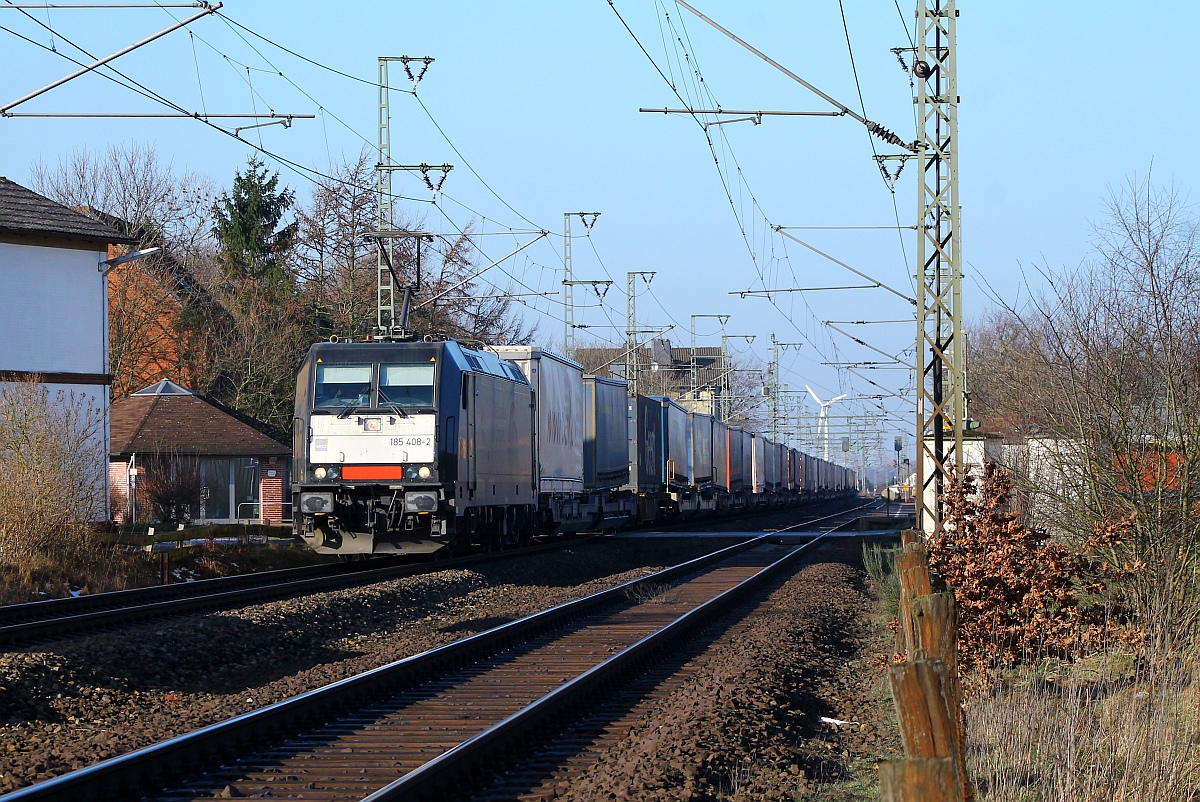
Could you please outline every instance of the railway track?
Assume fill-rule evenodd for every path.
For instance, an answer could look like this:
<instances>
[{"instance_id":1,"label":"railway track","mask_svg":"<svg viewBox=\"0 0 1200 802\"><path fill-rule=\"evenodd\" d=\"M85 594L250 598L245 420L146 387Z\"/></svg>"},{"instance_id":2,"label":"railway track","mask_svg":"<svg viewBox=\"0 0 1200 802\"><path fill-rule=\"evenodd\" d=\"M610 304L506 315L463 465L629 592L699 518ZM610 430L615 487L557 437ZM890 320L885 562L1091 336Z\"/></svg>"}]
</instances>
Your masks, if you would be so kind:
<instances>
[{"instance_id":1,"label":"railway track","mask_svg":"<svg viewBox=\"0 0 1200 802\"><path fill-rule=\"evenodd\" d=\"M521 556L580 544L580 538L560 538L551 542L495 554L472 555L431 563L406 563L389 559L312 566L96 594L68 598L0 606L0 645L9 645L129 623L141 620L202 610L225 609L253 603L477 564L484 561ZM723 526L739 520L785 512L782 508L720 519ZM702 520L681 523L655 531L681 531L715 522Z\"/></svg>"},{"instance_id":2,"label":"railway track","mask_svg":"<svg viewBox=\"0 0 1200 802\"><path fill-rule=\"evenodd\" d=\"M586 597L246 714L9 794L4 801L150 798L172 800L261 795L313 800L416 799L442 793L458 799L493 760L545 739L703 627L794 566L824 535L798 547L780 545L774 532L592 596ZM858 517L853 510L840 516L844 525Z\"/></svg>"},{"instance_id":3,"label":"railway track","mask_svg":"<svg viewBox=\"0 0 1200 802\"><path fill-rule=\"evenodd\" d=\"M341 563L254 573L236 576L12 605L0 606L0 644L6 645L90 630L157 617L195 611L237 607L252 603L359 585L476 564L484 561L522 556L579 544L581 539L559 541L487 555L475 555L432 563L406 564L392 560Z\"/></svg>"}]
</instances>

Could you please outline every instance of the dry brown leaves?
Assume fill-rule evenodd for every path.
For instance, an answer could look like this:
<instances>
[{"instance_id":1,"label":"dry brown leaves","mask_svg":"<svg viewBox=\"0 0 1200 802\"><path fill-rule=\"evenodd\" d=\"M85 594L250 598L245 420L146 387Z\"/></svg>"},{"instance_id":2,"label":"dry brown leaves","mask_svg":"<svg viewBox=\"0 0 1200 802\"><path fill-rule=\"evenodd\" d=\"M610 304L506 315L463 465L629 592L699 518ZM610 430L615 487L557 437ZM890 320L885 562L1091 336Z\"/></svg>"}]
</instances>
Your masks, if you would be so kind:
<instances>
[{"instance_id":1,"label":"dry brown leaves","mask_svg":"<svg viewBox=\"0 0 1200 802\"><path fill-rule=\"evenodd\" d=\"M1023 525L1008 503L1013 484L1008 471L988 461L980 482L968 471L962 481L945 492L947 526L944 535L929 544L930 567L954 591L958 608L960 664L981 674L1050 657L1070 659L1089 652L1113 636L1113 625L1124 622L1124 609L1119 597L1120 582L1138 569L1134 566L1117 567L1099 556L1116 550L1129 526L1129 521L1108 522L1078 548L1072 548L1043 530Z\"/></svg>"}]
</instances>

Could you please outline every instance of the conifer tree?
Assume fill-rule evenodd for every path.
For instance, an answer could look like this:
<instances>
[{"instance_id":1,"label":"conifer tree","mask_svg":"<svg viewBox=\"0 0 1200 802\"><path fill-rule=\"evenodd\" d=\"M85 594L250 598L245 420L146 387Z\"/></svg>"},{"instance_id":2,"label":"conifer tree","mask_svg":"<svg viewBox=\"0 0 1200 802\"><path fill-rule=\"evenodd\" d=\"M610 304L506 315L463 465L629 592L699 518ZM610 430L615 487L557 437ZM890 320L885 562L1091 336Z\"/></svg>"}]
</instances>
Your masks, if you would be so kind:
<instances>
[{"instance_id":1,"label":"conifer tree","mask_svg":"<svg viewBox=\"0 0 1200 802\"><path fill-rule=\"evenodd\" d=\"M295 243L297 226L295 222L280 226L281 222L294 203L294 190L279 187L279 174L269 175L264 163L256 157L250 157L245 171L236 172L231 191L222 194L212 208L213 223L212 232L218 241L220 249L219 261L221 270L227 280L236 285L244 285L248 282L267 288L279 288L291 279L288 263L288 257Z\"/></svg>"}]
</instances>

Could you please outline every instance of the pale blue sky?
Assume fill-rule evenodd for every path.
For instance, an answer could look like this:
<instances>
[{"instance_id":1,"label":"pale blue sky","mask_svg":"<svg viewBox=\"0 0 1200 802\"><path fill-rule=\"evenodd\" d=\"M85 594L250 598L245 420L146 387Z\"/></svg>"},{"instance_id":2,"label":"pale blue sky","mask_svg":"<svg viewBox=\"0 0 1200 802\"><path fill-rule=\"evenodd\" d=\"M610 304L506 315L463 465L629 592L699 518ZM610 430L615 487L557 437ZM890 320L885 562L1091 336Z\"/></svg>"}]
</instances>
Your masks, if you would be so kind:
<instances>
[{"instance_id":1,"label":"pale blue sky","mask_svg":"<svg viewBox=\"0 0 1200 802\"><path fill-rule=\"evenodd\" d=\"M677 99L605 0L562 2L227 2L222 13L274 42L347 73L373 81L379 54L436 57L419 90L420 98L461 155L455 153L411 94L393 93L393 150L397 162L455 163L438 206L411 202L406 209L439 231L474 220L484 231L547 228L556 234L487 275L499 288L559 290L563 211L602 211L590 243L578 238L574 252L577 277L616 279L605 309L581 309L576 320L597 327L625 322L625 270L657 270L651 291L638 297L640 323L678 326L667 337L686 346L689 314L731 314L727 333L758 335L751 349L765 362L772 332L782 341L807 343L785 355L783 378L795 390L809 382L822 393L875 393L867 383L819 363L880 357L822 326L821 320L908 318L912 308L881 290L781 296L777 305L727 294L752 287L857 284L858 278L770 232L768 223L795 226L895 225L892 197L877 170L864 129L848 118L776 118L711 128L721 171L699 127L686 117L638 114L638 107L679 106ZM978 287L984 280L1008 299L1018 298L1018 265L1075 266L1088 253L1091 222L1101 216L1106 192L1153 167L1155 179L1186 191L1196 185L1193 96L1198 6L1179 2L1132 7L1116 2L965 2L959 20L961 178L967 314L974 317L990 304ZM376 140L373 87L318 69L211 16L178 31L114 63L120 70L189 110L319 113L319 119L260 130L263 147L316 170ZM698 64L707 90L724 108L826 110L822 101L667 0L615 0L615 7L687 98L695 85L679 71ZM135 140L152 143L162 155L226 184L252 149L194 121L21 119L0 119L0 173L26 184L34 160L56 161L75 149ZM698 0L698 8L836 98L857 109L858 101L837 0L801 3ZM915 2L845 0L845 12L868 116L911 140L914 118L909 83L889 48L908 45ZM913 232L880 231L795 231L817 247L895 287L911 289ZM96 55L106 54L171 23L167 10L42 10L33 15ZM162 108L93 74L23 105L18 111L158 111ZM62 58L0 30L1 84L5 103L74 69ZM892 354L912 345L912 324L852 327L859 337ZM538 298L527 313L547 341L562 341L561 301ZM0 24L49 47L52 35L14 9L3 9ZM901 225L913 225L916 201L911 165L895 187ZM484 253L498 258L527 237L483 237ZM397 176L396 191L425 201L430 195L416 178ZM910 380L903 371L873 371L875 381L897 389ZM303 196L310 186L304 177L282 166L283 179ZM700 344L719 344L716 322L702 319ZM912 407L894 400L886 406L907 420ZM576 335L617 338L611 329L593 328ZM56 36L57 50L83 58ZM406 88L401 70L393 69L393 85ZM468 170L464 157L500 199Z\"/></svg>"}]
</instances>

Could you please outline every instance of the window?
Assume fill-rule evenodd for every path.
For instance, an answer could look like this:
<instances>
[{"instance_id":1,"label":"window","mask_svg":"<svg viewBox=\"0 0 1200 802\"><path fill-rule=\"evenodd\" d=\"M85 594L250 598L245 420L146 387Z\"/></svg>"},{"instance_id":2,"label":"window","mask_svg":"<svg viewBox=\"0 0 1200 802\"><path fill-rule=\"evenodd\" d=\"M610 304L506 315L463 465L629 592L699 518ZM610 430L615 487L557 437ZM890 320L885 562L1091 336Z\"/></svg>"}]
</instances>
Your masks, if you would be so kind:
<instances>
[{"instance_id":1,"label":"window","mask_svg":"<svg viewBox=\"0 0 1200 802\"><path fill-rule=\"evenodd\" d=\"M402 365L385 365L380 366L380 405L385 408L388 403L401 407L432 407L434 403L434 390L435 368L434 364Z\"/></svg>"},{"instance_id":2,"label":"window","mask_svg":"<svg viewBox=\"0 0 1200 802\"><path fill-rule=\"evenodd\" d=\"M314 408L321 409L356 407L366 407L370 405L371 365L332 365L318 364L317 369Z\"/></svg>"}]
</instances>

